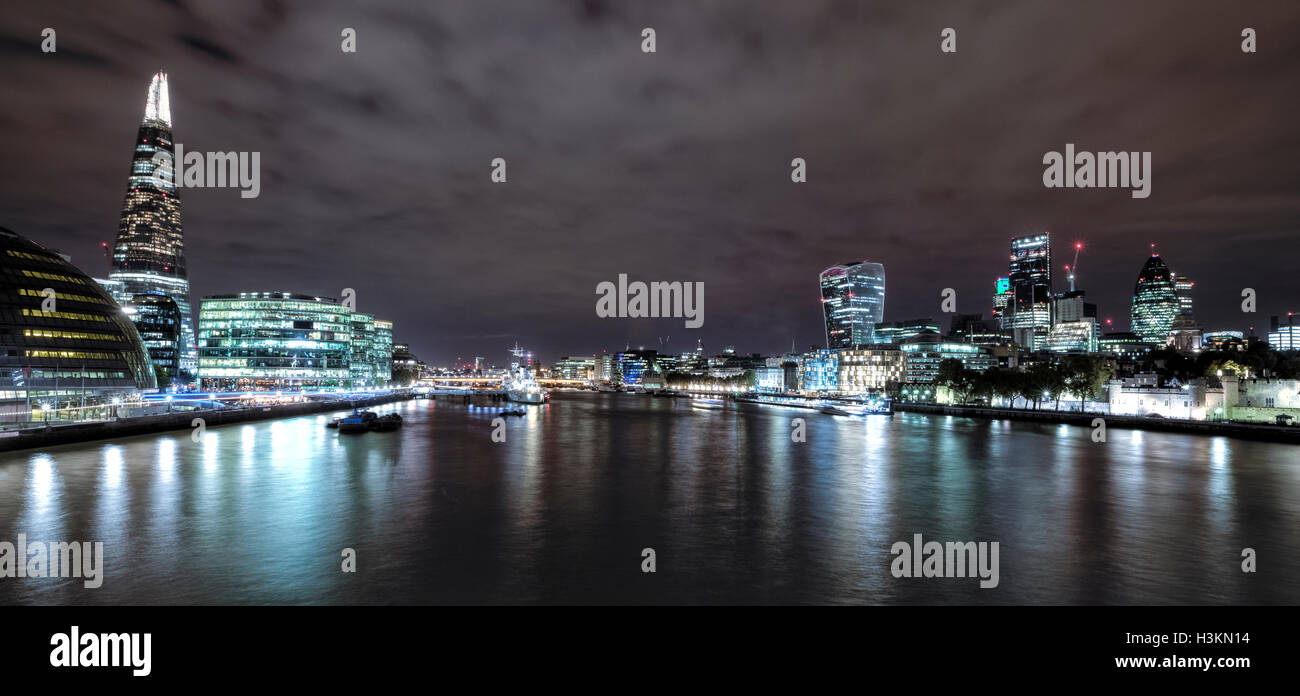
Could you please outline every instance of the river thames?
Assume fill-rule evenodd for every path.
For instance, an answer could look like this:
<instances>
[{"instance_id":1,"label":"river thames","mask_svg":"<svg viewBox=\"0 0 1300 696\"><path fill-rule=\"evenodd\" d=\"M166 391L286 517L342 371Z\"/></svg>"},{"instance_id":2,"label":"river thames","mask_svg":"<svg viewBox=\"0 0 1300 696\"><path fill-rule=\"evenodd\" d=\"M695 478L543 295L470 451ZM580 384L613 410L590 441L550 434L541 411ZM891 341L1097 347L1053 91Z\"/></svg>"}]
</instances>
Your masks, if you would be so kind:
<instances>
[{"instance_id":1,"label":"river thames","mask_svg":"<svg viewBox=\"0 0 1300 696\"><path fill-rule=\"evenodd\" d=\"M907 413L854 418L749 403L702 410L688 400L562 391L521 418L507 418L504 442L492 442L493 421L501 407L419 399L374 409L402 414L406 426L397 432L344 435L323 426L334 413L208 429L196 442L188 431L0 454L0 541L100 541L105 545L103 586L88 590L79 578L0 578L0 604L737 603L1300 604L1300 447L1193 435L1111 429L1104 444L1079 427ZM978 578L895 578L891 573L891 545L918 535L937 542L999 542L999 585L981 590ZM355 550L357 573L341 572L343 549ZM791 442L794 418L806 420L806 443ZM1244 548L1256 552L1258 572L1242 572ZM654 549L655 573L642 572L642 549Z\"/></svg>"}]
</instances>

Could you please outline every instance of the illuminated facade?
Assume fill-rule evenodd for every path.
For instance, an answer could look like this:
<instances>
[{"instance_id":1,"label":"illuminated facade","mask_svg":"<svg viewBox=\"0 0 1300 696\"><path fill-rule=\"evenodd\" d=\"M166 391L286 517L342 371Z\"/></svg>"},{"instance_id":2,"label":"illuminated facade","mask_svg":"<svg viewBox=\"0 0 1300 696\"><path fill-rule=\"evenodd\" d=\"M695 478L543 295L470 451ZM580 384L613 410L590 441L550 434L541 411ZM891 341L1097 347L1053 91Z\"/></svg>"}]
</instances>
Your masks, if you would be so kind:
<instances>
[{"instance_id":1,"label":"illuminated facade","mask_svg":"<svg viewBox=\"0 0 1300 696\"><path fill-rule=\"evenodd\" d=\"M1048 351L1064 353L1094 353L1098 351L1100 334L1095 317L1085 317L1077 320L1056 322L1052 327L1048 340Z\"/></svg>"},{"instance_id":2,"label":"illuminated facade","mask_svg":"<svg viewBox=\"0 0 1300 696\"><path fill-rule=\"evenodd\" d=\"M966 369L982 372L996 365L997 361L987 348L967 343L946 342L941 340L923 340L900 344L900 349L906 362L905 381L910 384L931 384L935 382L941 361L950 358L959 359Z\"/></svg>"},{"instance_id":3,"label":"illuminated facade","mask_svg":"<svg viewBox=\"0 0 1300 696\"><path fill-rule=\"evenodd\" d=\"M1051 259L1049 234L1042 234L1012 239L1009 271L1009 282L1011 295L1008 299L1007 310L1010 320L1008 325L1004 318L1004 326L1011 328L1015 342L1035 350L1045 349L1051 325Z\"/></svg>"},{"instance_id":4,"label":"illuminated facade","mask_svg":"<svg viewBox=\"0 0 1300 696\"><path fill-rule=\"evenodd\" d=\"M68 420L109 416L112 400L128 401L143 391L156 391L154 371L148 353L133 323L124 315L107 292L65 258L6 229L0 227L0 422L17 423L37 419Z\"/></svg>"},{"instance_id":5,"label":"illuminated facade","mask_svg":"<svg viewBox=\"0 0 1300 696\"><path fill-rule=\"evenodd\" d=\"M824 270L820 276L821 300L826 330L826 344L828 349L850 348L877 342L874 333L874 326L882 321L885 297L885 272L882 264L863 261L833 266Z\"/></svg>"},{"instance_id":6,"label":"illuminated facade","mask_svg":"<svg viewBox=\"0 0 1300 696\"><path fill-rule=\"evenodd\" d=\"M993 296L993 304L992 315L993 319L997 321L999 328L1009 328L1006 321L1008 313L1007 309L1011 302L1012 295L1010 287L1010 281L1009 277L998 277L995 282L995 292Z\"/></svg>"},{"instance_id":7,"label":"illuminated facade","mask_svg":"<svg viewBox=\"0 0 1300 696\"><path fill-rule=\"evenodd\" d=\"M860 394L885 390L888 383L902 384L906 376L906 362L902 353L899 349L882 347L871 349L857 349L838 351L838 390L844 394Z\"/></svg>"},{"instance_id":8,"label":"illuminated facade","mask_svg":"<svg viewBox=\"0 0 1300 696\"><path fill-rule=\"evenodd\" d=\"M566 379L590 380L594 371L596 360L594 356L586 357L570 357L566 356L557 361L555 368L558 377Z\"/></svg>"},{"instance_id":9,"label":"illuminated facade","mask_svg":"<svg viewBox=\"0 0 1300 696\"><path fill-rule=\"evenodd\" d=\"M1268 334L1268 344L1277 350L1300 350L1300 326L1296 326L1293 314L1289 313L1283 318L1274 315L1270 319L1270 330Z\"/></svg>"},{"instance_id":10,"label":"illuminated facade","mask_svg":"<svg viewBox=\"0 0 1300 696\"><path fill-rule=\"evenodd\" d=\"M839 391L839 358L837 352L829 349L821 349L804 353L800 370L800 390L804 392L822 393Z\"/></svg>"},{"instance_id":11,"label":"illuminated facade","mask_svg":"<svg viewBox=\"0 0 1300 696\"><path fill-rule=\"evenodd\" d=\"M1179 311L1180 304L1170 270L1158 254L1153 254L1146 261L1135 285L1131 311L1131 331L1144 342L1164 345Z\"/></svg>"},{"instance_id":12,"label":"illuminated facade","mask_svg":"<svg viewBox=\"0 0 1300 696\"><path fill-rule=\"evenodd\" d=\"M890 344L899 343L910 340L920 335L930 333L938 334L940 329L939 323L930 318L916 319L882 322L875 325L874 332L878 343Z\"/></svg>"},{"instance_id":13,"label":"illuminated facade","mask_svg":"<svg viewBox=\"0 0 1300 696\"><path fill-rule=\"evenodd\" d=\"M351 310L334 299L286 293L243 293L202 298L199 320L198 343L200 389L207 391L260 391L290 389L355 388L382 386L390 379L392 356L392 324Z\"/></svg>"},{"instance_id":14,"label":"illuminated facade","mask_svg":"<svg viewBox=\"0 0 1300 696\"><path fill-rule=\"evenodd\" d=\"M179 193L164 166L153 161L158 152L167 153L169 163L174 154L167 76L160 72L153 76L147 96L145 113L136 138L133 159L113 253L113 269L109 279L120 283L120 294L114 298L125 307L135 294L162 293L173 299L179 309L182 321L178 346L179 366L183 372L194 374L197 364L181 218Z\"/></svg>"}]
</instances>

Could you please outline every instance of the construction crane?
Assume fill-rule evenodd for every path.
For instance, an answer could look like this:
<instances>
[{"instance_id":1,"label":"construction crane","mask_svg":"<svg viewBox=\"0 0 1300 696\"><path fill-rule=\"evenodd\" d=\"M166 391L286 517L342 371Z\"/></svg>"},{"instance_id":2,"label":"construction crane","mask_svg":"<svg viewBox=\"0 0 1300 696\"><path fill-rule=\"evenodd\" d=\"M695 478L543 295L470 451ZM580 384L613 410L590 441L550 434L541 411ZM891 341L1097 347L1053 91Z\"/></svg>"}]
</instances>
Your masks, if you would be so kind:
<instances>
[{"instance_id":1,"label":"construction crane","mask_svg":"<svg viewBox=\"0 0 1300 696\"><path fill-rule=\"evenodd\" d=\"M1077 242L1075 246L1075 253L1072 264L1065 267L1069 281L1070 291L1072 294L1075 290L1075 275L1077 272L1077 265L1080 252L1082 248L1082 244Z\"/></svg>"}]
</instances>

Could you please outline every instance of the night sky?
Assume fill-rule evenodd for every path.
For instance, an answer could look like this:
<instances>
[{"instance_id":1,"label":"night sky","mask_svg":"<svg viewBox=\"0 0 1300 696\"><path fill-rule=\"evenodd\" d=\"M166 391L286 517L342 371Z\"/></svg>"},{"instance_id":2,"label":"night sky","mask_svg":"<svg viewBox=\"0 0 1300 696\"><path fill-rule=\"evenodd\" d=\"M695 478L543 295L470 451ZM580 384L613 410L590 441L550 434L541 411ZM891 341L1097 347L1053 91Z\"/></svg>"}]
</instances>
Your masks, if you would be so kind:
<instances>
[{"instance_id":1,"label":"night sky","mask_svg":"<svg viewBox=\"0 0 1300 696\"><path fill-rule=\"evenodd\" d=\"M234 189L184 190L181 199L193 296L269 290L330 295L355 287L358 309L395 321L396 336L430 364L481 354L500 364L516 339L544 359L640 346L688 350L701 338L710 354L731 343L741 352L777 352L824 342L816 276L834 262L869 259L887 267L886 320L940 315L940 292L952 287L961 312L989 312L994 277L1005 274L1010 237L1049 230L1058 274L1076 240L1085 242L1078 284L1118 330L1126 329L1133 284L1153 242L1174 271L1196 280L1196 314L1205 330L1267 328L1267 316L1300 308L1300 3L1292 1L1120 2L487 2L245 2L6 2L0 9L0 150L4 156L0 224L63 252L92 276L108 273L99 243L114 241L136 132L152 72L169 73L175 139L189 151L261 151L262 194L247 201ZM623 272L638 280L705 282L705 326L689 331L680 319L600 319L595 314L596 285ZM1152 197L1133 200L1126 189L1046 189L1042 155L1069 142L1081 150L1152 151ZM808 184L790 182L791 158L808 160ZM1244 286L1259 291L1258 314L1239 311ZM944 26L958 30L956 55L938 50ZM492 184L490 161L507 159L509 183ZM641 53L641 28L657 30L658 53ZM1241 53L1241 29L1258 31L1258 53ZM57 30L57 54L39 51L43 27ZM356 54L339 50L344 26L358 30Z\"/></svg>"}]
</instances>

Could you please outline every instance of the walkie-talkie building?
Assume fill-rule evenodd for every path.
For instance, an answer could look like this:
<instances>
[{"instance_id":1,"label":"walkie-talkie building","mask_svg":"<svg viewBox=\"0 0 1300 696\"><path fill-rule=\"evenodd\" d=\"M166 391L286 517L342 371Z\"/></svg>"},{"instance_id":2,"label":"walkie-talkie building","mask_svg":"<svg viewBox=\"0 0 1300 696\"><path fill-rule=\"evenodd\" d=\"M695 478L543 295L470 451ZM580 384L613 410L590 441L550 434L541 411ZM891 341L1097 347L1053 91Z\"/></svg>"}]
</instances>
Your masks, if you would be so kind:
<instances>
[{"instance_id":1,"label":"walkie-talkie building","mask_svg":"<svg viewBox=\"0 0 1300 696\"><path fill-rule=\"evenodd\" d=\"M133 159L113 254L113 271L110 278L121 283L121 294L115 298L123 306L129 305L133 295L159 292L170 297L180 310L181 327L177 351L181 371L192 375L196 372L197 362L182 230L180 200L171 169L174 153L169 95L166 74L159 72L153 76L147 95L145 112L135 143ZM166 157L156 157L161 151Z\"/></svg>"},{"instance_id":2,"label":"walkie-talkie building","mask_svg":"<svg viewBox=\"0 0 1300 696\"><path fill-rule=\"evenodd\" d=\"M829 349L851 348L876 342L875 326L882 321L885 296L885 272L882 264L863 261L833 266L826 269L820 274L821 300L826 328L826 344Z\"/></svg>"}]
</instances>

